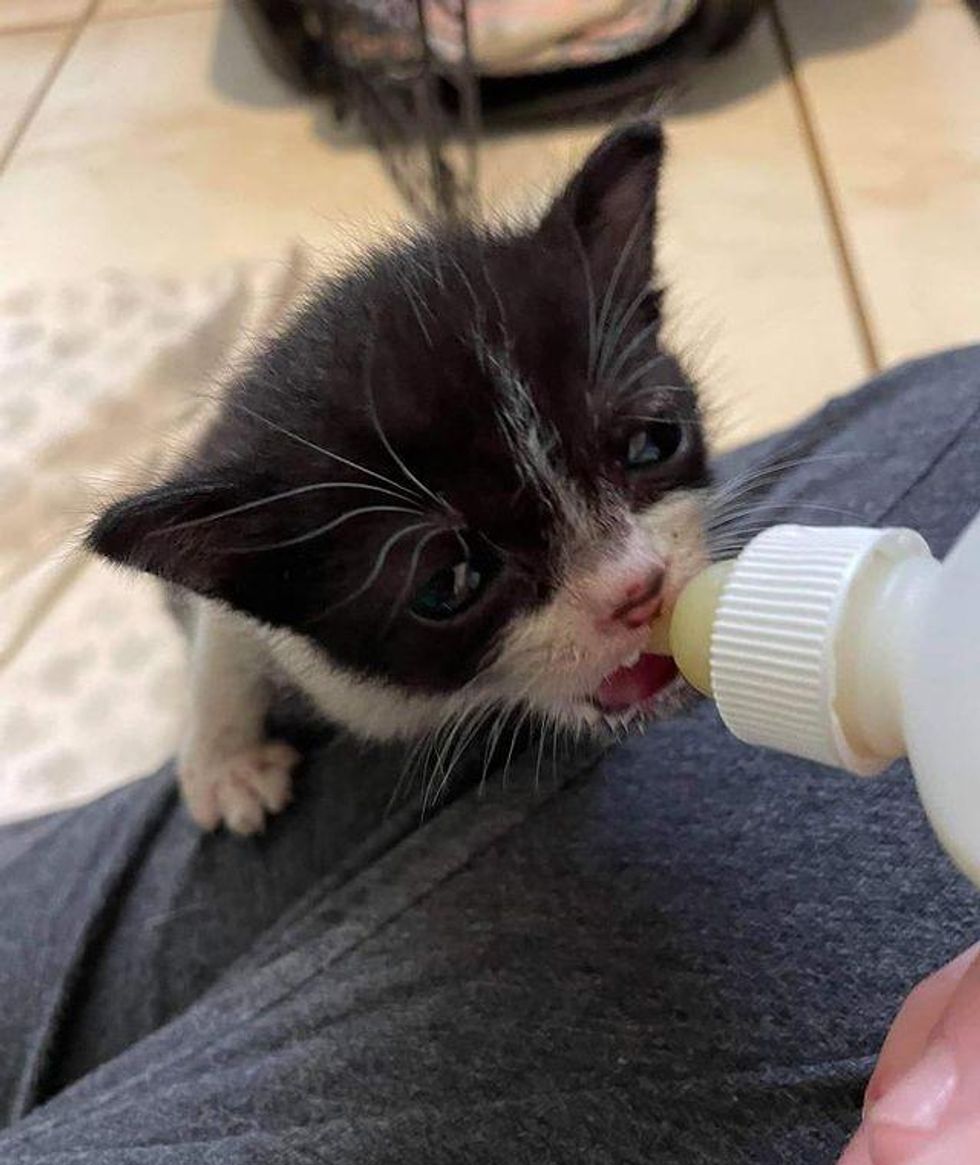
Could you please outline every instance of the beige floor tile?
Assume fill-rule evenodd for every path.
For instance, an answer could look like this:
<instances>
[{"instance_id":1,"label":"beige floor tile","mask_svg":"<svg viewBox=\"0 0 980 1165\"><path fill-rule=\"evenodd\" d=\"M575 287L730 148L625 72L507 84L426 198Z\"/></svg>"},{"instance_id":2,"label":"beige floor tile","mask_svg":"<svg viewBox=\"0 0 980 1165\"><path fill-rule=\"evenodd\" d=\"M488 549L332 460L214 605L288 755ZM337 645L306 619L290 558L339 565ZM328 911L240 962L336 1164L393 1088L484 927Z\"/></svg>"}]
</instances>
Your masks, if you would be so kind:
<instances>
[{"instance_id":1,"label":"beige floor tile","mask_svg":"<svg viewBox=\"0 0 980 1165\"><path fill-rule=\"evenodd\" d=\"M225 258L278 253L284 240L302 235L323 248L325 261L403 213L401 204L371 150L329 135L324 114L283 91L258 62L233 13L201 10L90 25L16 153L0 190L1 241L13 260L4 270L48 280L109 265L192 273ZM662 261L675 292L677 333L705 359L717 397L726 403L730 440L784 424L859 378L863 370L829 236L771 34L763 24L741 51L713 66L672 121L673 153L666 180ZM563 130L496 137L485 146L484 169L489 201L525 201L534 187L554 186L599 130Z\"/></svg>"},{"instance_id":2,"label":"beige floor tile","mask_svg":"<svg viewBox=\"0 0 980 1165\"><path fill-rule=\"evenodd\" d=\"M142 16L198 8L214 7L220 5L223 0L101 0L94 14L94 19L110 18L121 16Z\"/></svg>"},{"instance_id":3,"label":"beige floor tile","mask_svg":"<svg viewBox=\"0 0 980 1165\"><path fill-rule=\"evenodd\" d=\"M126 20L99 21L87 27L11 161L0 188L0 246L10 258L0 269L0 285L34 278L49 281L108 266L191 274L225 259L279 254L285 241L300 236L323 248L325 261L400 212L401 204L371 148L333 136L324 110L297 99L267 73L233 11L208 9Z\"/></svg>"},{"instance_id":4,"label":"beige floor tile","mask_svg":"<svg viewBox=\"0 0 980 1165\"><path fill-rule=\"evenodd\" d=\"M158 767L173 752L186 689L185 652L181 636L164 606L162 591L150 580L129 578L91 559L85 563L17 657L0 670L0 737L5 741L5 763L0 774L0 820L24 816L92 798L113 786Z\"/></svg>"},{"instance_id":5,"label":"beige floor tile","mask_svg":"<svg viewBox=\"0 0 980 1165\"><path fill-rule=\"evenodd\" d=\"M670 285L673 331L704 367L711 399L718 403L719 441L729 442L782 426L857 382L865 372L854 324L848 309L836 257L770 27L762 23L740 51L712 65L669 120L670 146L663 197L661 263ZM560 130L495 139L486 150L483 169L488 201L509 205L508 191L553 187L557 178L592 144L596 129Z\"/></svg>"},{"instance_id":6,"label":"beige floor tile","mask_svg":"<svg viewBox=\"0 0 980 1165\"><path fill-rule=\"evenodd\" d=\"M89 6L89 0L0 0L0 32L48 27L72 22L82 15Z\"/></svg>"},{"instance_id":7,"label":"beige floor tile","mask_svg":"<svg viewBox=\"0 0 980 1165\"><path fill-rule=\"evenodd\" d=\"M9 145L37 97L64 42L65 32L52 30L33 33L22 33L0 37L0 158L5 156Z\"/></svg>"},{"instance_id":8,"label":"beige floor tile","mask_svg":"<svg viewBox=\"0 0 980 1165\"><path fill-rule=\"evenodd\" d=\"M964 6L931 0L918 8L895 0L869 0L861 5L816 5L807 0L779 0L798 61L799 73L840 204L861 287L885 363L980 337L980 30ZM848 38L864 41L860 50L830 51Z\"/></svg>"}]
</instances>

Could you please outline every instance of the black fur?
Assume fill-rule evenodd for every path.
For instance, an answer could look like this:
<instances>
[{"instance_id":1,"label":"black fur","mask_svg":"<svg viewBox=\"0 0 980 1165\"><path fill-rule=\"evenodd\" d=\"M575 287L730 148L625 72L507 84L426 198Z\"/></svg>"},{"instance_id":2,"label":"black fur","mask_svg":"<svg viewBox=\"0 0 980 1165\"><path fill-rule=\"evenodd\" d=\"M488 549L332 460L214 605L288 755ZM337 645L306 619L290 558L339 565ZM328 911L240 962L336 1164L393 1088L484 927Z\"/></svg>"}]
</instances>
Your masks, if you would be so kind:
<instances>
[{"instance_id":1,"label":"black fur","mask_svg":"<svg viewBox=\"0 0 980 1165\"><path fill-rule=\"evenodd\" d=\"M501 353L519 374L554 445L551 456L594 510L625 493L633 506L647 505L675 487L703 483L706 468L694 392L675 360L658 349L659 290L653 284L652 256L657 184L664 146L659 126L636 123L605 138L536 226L504 231L474 227L430 231L363 260L341 278L324 283L283 335L271 343L230 391L217 421L176 478L109 508L89 533L89 546L108 558L226 602L270 624L288 627L315 641L342 665L416 689L445 692L469 680L492 653L493 642L515 614L544 602L553 591L568 534L554 505L522 477L497 420L502 388L491 364ZM463 545L492 580L475 604L454 618L433 623L408 608L418 584L461 557ZM653 472L629 476L622 467L624 445L647 415L676 418L686 439L677 457ZM419 506L426 515L378 511L342 521L334 530L287 546L361 506ZM370 576L386 538L425 520L435 523L395 541L376 581L348 602ZM610 346L602 376L590 368L590 318L595 339ZM289 490L325 482L345 484L239 509ZM421 497L421 505L360 486L392 487ZM419 539L440 528L418 553L413 578L408 578ZM356 463L379 477L354 469L321 450Z\"/></svg>"}]
</instances>

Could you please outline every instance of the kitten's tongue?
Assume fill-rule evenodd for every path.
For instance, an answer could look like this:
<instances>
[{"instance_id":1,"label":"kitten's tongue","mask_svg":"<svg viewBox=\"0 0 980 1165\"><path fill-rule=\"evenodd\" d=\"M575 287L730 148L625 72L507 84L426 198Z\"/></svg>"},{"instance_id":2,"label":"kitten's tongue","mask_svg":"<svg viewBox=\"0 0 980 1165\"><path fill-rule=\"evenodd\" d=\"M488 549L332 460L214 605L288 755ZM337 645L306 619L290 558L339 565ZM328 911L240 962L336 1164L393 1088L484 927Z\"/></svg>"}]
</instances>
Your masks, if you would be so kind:
<instances>
[{"instance_id":1,"label":"kitten's tongue","mask_svg":"<svg viewBox=\"0 0 980 1165\"><path fill-rule=\"evenodd\" d=\"M619 668L605 678L595 694L596 701L603 710L609 712L618 712L648 700L669 683L677 674L676 666L670 657L644 653L637 663L629 667Z\"/></svg>"}]
</instances>

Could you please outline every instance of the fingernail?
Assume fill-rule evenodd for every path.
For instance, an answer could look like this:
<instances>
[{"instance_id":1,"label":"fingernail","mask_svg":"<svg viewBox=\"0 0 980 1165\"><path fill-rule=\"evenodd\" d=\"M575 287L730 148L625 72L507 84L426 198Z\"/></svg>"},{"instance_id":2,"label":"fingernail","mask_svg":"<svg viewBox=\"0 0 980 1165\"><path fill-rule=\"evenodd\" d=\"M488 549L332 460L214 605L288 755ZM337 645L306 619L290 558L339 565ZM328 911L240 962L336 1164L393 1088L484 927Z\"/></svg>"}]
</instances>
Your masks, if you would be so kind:
<instances>
[{"instance_id":1,"label":"fingernail","mask_svg":"<svg viewBox=\"0 0 980 1165\"><path fill-rule=\"evenodd\" d=\"M931 1130L937 1127L956 1090L957 1080L956 1066L952 1053L943 1041L935 1041L927 1050L917 1064L868 1107L867 1118L871 1123L883 1123L911 1129Z\"/></svg>"}]
</instances>

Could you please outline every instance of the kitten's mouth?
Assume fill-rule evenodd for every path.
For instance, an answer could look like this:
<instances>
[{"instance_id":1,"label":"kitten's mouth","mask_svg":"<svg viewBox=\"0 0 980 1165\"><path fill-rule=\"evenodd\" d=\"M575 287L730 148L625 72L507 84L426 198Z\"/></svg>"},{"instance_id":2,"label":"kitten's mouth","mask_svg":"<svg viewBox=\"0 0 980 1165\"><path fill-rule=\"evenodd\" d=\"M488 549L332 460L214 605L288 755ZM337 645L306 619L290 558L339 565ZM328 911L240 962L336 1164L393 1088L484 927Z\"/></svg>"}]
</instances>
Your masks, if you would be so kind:
<instances>
[{"instance_id":1,"label":"kitten's mouth","mask_svg":"<svg viewBox=\"0 0 980 1165\"><path fill-rule=\"evenodd\" d=\"M678 674L676 665L670 657L641 652L637 659L616 669L604 678L593 696L593 702L604 713L620 713L630 710L645 710L649 708L659 693L671 683Z\"/></svg>"}]
</instances>

